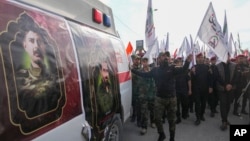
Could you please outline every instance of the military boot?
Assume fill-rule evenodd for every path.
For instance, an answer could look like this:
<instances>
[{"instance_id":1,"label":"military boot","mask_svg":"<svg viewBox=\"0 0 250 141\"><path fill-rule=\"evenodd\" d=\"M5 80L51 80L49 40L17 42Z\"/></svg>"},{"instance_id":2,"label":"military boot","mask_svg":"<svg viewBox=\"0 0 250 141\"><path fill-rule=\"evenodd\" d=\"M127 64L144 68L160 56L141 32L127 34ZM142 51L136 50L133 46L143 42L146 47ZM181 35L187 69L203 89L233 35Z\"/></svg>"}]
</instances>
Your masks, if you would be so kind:
<instances>
[{"instance_id":1,"label":"military boot","mask_svg":"<svg viewBox=\"0 0 250 141\"><path fill-rule=\"evenodd\" d=\"M171 131L170 134L170 140L168 141L174 141L175 139L175 132Z\"/></svg>"},{"instance_id":2,"label":"military boot","mask_svg":"<svg viewBox=\"0 0 250 141\"><path fill-rule=\"evenodd\" d=\"M163 140L167 137L166 136L164 132L159 132L159 136L158 141L165 141Z\"/></svg>"},{"instance_id":3,"label":"military boot","mask_svg":"<svg viewBox=\"0 0 250 141\"><path fill-rule=\"evenodd\" d=\"M179 116L176 121L176 124L179 124L181 122L181 118Z\"/></svg>"},{"instance_id":4,"label":"military boot","mask_svg":"<svg viewBox=\"0 0 250 141\"><path fill-rule=\"evenodd\" d=\"M197 118L195 122L195 125L200 125L200 121L201 123L200 118Z\"/></svg>"},{"instance_id":5,"label":"military boot","mask_svg":"<svg viewBox=\"0 0 250 141\"><path fill-rule=\"evenodd\" d=\"M147 129L146 128L142 128L140 132L141 135L145 135L147 131Z\"/></svg>"}]
</instances>

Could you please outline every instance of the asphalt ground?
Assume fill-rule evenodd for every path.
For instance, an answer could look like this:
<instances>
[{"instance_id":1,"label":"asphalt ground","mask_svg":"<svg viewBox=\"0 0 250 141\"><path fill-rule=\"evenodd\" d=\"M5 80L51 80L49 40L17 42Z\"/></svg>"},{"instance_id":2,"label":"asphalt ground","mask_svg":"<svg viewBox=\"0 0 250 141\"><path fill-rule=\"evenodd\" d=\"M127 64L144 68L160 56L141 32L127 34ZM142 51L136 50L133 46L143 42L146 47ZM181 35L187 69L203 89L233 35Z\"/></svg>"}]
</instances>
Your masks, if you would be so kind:
<instances>
[{"instance_id":1,"label":"asphalt ground","mask_svg":"<svg viewBox=\"0 0 250 141\"><path fill-rule=\"evenodd\" d=\"M194 124L195 120L196 120L195 113L189 113L190 118L186 119L182 119L181 123L177 124L176 126L176 130L175 141L230 141L230 127L225 131L220 130L221 120L221 118L220 113L216 113L215 117L210 117L210 111L208 107L204 116L206 121L202 121L200 125L198 125L198 126ZM157 129L155 128L151 128L149 124L149 126L145 135L140 135L140 128L136 126L136 123L134 122L127 121L124 125L122 136L122 141L157 141L159 134L158 136ZM241 114L241 116L236 116L232 114L232 104L228 119L229 121L232 125L242 125L249 124L249 116L247 115ZM165 140L168 141L169 139L169 135L167 119L165 125L164 123L164 128L166 136L167 136ZM218 112L219 112L219 105L217 108ZM246 111L249 111L248 107Z\"/></svg>"}]
</instances>

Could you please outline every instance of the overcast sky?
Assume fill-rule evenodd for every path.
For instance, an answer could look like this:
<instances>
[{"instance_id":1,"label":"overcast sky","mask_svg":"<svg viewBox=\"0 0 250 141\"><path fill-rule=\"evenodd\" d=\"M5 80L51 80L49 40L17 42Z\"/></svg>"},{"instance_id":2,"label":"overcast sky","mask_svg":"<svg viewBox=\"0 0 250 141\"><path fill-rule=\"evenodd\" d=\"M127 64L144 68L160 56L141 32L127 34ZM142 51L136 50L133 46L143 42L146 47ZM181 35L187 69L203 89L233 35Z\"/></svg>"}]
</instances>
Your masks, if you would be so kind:
<instances>
[{"instance_id":1,"label":"overcast sky","mask_svg":"<svg viewBox=\"0 0 250 141\"><path fill-rule=\"evenodd\" d=\"M202 21L210 2L212 2L215 12L217 19L223 29L224 17L225 10L227 15L228 31L233 34L234 40L237 40L237 34L239 33L240 37L241 45L243 49L250 48L250 0L152 0L153 9L157 9L153 14L154 21L156 32L156 36L161 38L169 32L170 48L171 53L177 48L179 48L185 36L189 37L190 33L194 40L197 35L198 31ZM148 0L100 0L112 8L115 20L115 25L126 47L129 41L130 41L135 49L136 46L136 40L145 40L145 28L146 16L147 12Z\"/></svg>"}]
</instances>

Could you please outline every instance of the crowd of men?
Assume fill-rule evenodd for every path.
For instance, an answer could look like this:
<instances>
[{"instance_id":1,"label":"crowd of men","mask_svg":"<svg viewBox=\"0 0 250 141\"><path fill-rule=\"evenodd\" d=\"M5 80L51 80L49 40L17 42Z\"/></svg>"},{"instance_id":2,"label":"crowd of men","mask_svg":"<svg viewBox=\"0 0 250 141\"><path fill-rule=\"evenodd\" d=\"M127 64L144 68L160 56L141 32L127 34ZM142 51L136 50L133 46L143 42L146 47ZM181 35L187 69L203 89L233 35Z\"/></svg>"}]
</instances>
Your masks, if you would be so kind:
<instances>
[{"instance_id":1,"label":"crowd of men","mask_svg":"<svg viewBox=\"0 0 250 141\"><path fill-rule=\"evenodd\" d=\"M131 118L131 122L136 122L138 127L141 128L140 133L143 135L147 133L147 126L149 125L153 128L157 127L159 135L158 141L163 141L166 137L163 127L163 122L165 122L165 115L168 121L169 129L170 141L174 141L176 124L179 124L183 119L187 119L190 113L195 113L196 119L193 123L197 126L201 124L201 121L205 121L204 113L207 106L210 108L210 116L213 117L220 112L222 122L220 128L223 131L227 129L230 124L228 120L228 116L230 109L230 105L233 105L233 114L238 117L242 114L250 114L246 110L247 103L250 98L250 88L247 89L250 77L250 59L243 55L238 55L236 59L232 59L228 53L228 62L219 62L216 56L207 59L202 53L196 54L196 64L192 64L194 59L192 55L189 55L185 60L182 58L171 58L169 52L160 53L160 54L153 64L148 64L148 58L143 58L137 55L132 55L133 66L131 66L132 76L132 101L133 113Z\"/></svg>"}]
</instances>

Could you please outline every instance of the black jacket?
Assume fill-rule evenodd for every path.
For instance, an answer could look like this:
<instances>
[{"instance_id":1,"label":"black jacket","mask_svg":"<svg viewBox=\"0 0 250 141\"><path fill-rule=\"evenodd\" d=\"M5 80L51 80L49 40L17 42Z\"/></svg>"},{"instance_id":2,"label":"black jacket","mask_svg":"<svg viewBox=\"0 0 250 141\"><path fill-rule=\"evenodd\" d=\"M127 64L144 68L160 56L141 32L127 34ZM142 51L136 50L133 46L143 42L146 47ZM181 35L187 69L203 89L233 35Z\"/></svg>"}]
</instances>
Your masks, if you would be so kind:
<instances>
[{"instance_id":1,"label":"black jacket","mask_svg":"<svg viewBox=\"0 0 250 141\"><path fill-rule=\"evenodd\" d=\"M199 64L195 65L195 73L191 73L192 81L192 82L194 89L203 90L207 90L208 93L208 89L209 87L212 88L213 86L213 81L212 72L210 70L208 65L204 64Z\"/></svg>"},{"instance_id":2,"label":"black jacket","mask_svg":"<svg viewBox=\"0 0 250 141\"><path fill-rule=\"evenodd\" d=\"M240 76L238 71L236 69L236 64L231 62L227 65L229 65L229 71L230 75L229 82L224 81L226 80L224 64L226 64L222 62L216 65L217 66L215 70L216 70L215 73L216 82L217 90L220 91L225 91L225 88L227 84L231 84L233 87L233 89L235 89L237 84L239 81Z\"/></svg>"},{"instance_id":3,"label":"black jacket","mask_svg":"<svg viewBox=\"0 0 250 141\"><path fill-rule=\"evenodd\" d=\"M163 66L153 68L151 71L147 72L140 72L133 69L132 70L133 73L142 77L151 77L155 80L156 86L157 91L156 96L163 98L175 97L174 96L176 95L175 80L175 76L179 74L187 73L188 68L189 66L189 62L186 61L183 67L181 68L175 68L175 66L167 66L163 67Z\"/></svg>"}]
</instances>

